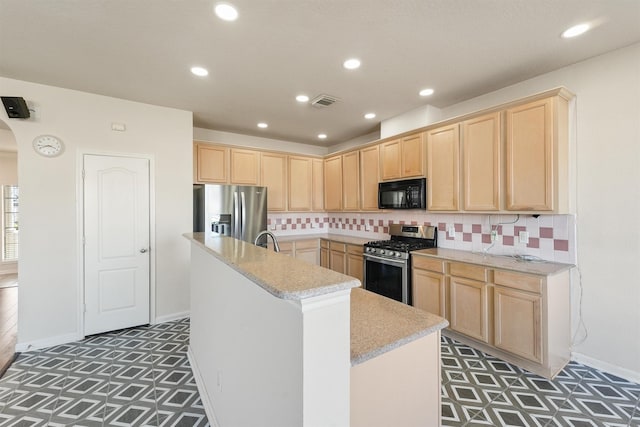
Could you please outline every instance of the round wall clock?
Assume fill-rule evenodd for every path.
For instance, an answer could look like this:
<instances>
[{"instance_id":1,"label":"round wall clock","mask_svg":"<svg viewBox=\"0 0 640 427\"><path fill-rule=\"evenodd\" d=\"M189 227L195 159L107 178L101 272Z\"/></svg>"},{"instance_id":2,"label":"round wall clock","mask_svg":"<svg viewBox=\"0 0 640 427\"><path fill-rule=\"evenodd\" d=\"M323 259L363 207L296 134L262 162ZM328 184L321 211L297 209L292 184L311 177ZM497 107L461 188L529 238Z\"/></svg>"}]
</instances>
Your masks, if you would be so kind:
<instances>
[{"instance_id":1,"label":"round wall clock","mask_svg":"<svg viewBox=\"0 0 640 427\"><path fill-rule=\"evenodd\" d=\"M64 144L61 139L55 136L51 135L43 135L36 137L33 141L33 148L37 153L46 157L54 157L60 155L64 150Z\"/></svg>"}]
</instances>

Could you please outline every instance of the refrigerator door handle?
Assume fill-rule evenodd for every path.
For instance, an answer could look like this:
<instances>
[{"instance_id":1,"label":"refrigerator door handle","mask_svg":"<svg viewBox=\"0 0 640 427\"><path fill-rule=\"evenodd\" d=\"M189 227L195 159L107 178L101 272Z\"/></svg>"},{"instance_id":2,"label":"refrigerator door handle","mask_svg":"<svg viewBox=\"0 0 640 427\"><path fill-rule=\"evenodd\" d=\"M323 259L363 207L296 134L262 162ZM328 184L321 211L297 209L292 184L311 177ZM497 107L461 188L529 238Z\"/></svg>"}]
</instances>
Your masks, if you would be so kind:
<instances>
[{"instance_id":1,"label":"refrigerator door handle","mask_svg":"<svg viewBox=\"0 0 640 427\"><path fill-rule=\"evenodd\" d=\"M246 214L246 210L245 193L241 191L241 216L242 214L241 223L242 231L241 238L246 241L245 231L246 219L247 221Z\"/></svg>"},{"instance_id":2,"label":"refrigerator door handle","mask_svg":"<svg viewBox=\"0 0 640 427\"><path fill-rule=\"evenodd\" d=\"M233 196L234 214L234 228L232 231L232 237L236 238L240 238L241 237L240 230L240 216L239 218L240 210L239 201L237 192L234 192Z\"/></svg>"}]
</instances>

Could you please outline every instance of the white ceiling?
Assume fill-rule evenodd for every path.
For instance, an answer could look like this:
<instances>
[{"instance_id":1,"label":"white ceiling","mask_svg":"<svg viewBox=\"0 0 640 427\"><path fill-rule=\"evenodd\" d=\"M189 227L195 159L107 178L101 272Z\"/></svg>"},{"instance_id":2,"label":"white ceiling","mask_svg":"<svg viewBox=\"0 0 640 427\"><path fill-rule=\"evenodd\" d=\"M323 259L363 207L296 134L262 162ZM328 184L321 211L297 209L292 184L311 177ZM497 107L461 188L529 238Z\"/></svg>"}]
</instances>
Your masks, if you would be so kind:
<instances>
[{"instance_id":1,"label":"white ceiling","mask_svg":"<svg viewBox=\"0 0 640 427\"><path fill-rule=\"evenodd\" d=\"M213 0L0 0L0 72L1 76L193 111L195 126L313 144L333 145L377 130L380 121L426 104L440 108L609 51L640 41L640 0L227 0L238 8L240 16L236 22L223 22L213 15ZM301 92L311 97L326 93L342 100L324 110L296 103L294 97ZM577 39L560 39L559 34L570 26L588 20L595 28ZM353 56L362 60L362 68L350 72L342 68L342 61ZM211 72L207 78L195 78L188 70L194 65L204 66ZM425 86L435 88L435 95L422 99L416 93ZM363 114L372 111L378 114L374 121L364 120ZM270 124L266 131L255 127L260 120ZM330 136L323 142L315 137L322 131Z\"/></svg>"}]
</instances>

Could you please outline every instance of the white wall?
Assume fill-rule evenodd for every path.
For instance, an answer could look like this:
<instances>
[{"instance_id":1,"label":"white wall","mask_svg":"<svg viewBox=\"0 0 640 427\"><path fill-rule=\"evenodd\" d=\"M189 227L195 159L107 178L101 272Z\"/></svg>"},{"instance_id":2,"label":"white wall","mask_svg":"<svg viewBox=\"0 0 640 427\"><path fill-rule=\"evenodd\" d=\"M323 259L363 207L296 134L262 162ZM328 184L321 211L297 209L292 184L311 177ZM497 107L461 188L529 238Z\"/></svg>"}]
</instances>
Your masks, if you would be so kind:
<instances>
[{"instance_id":1,"label":"white wall","mask_svg":"<svg viewBox=\"0 0 640 427\"><path fill-rule=\"evenodd\" d=\"M194 128L193 133L193 140L232 145L260 149L296 153L298 154L323 156L327 154L327 147L315 146L294 142L265 138L201 128Z\"/></svg>"},{"instance_id":2,"label":"white wall","mask_svg":"<svg viewBox=\"0 0 640 427\"><path fill-rule=\"evenodd\" d=\"M192 113L127 101L59 88L4 78L0 78L0 92L24 97L29 105L37 107L37 113L29 120L8 119L4 110L0 111L0 117L13 131L18 147L18 175L21 193L21 250L19 268L20 284L18 330L18 348L34 345L48 344L75 339L81 334L78 325L80 279L79 274L79 217L76 202L77 190L80 186L78 167L82 152L151 154L156 171L152 179L155 185L155 225L156 244L153 252L156 262L156 317L168 318L189 312L189 245L181 235L192 228ZM41 134L52 134L61 138L67 146L63 156L48 159L37 155L32 148L32 139ZM126 123L126 132L111 131L111 122Z\"/></svg>"},{"instance_id":3,"label":"white wall","mask_svg":"<svg viewBox=\"0 0 640 427\"><path fill-rule=\"evenodd\" d=\"M588 336L583 343L578 343L584 334L579 335L573 356L578 360L640 382L640 252L640 44L635 44L455 105L442 110L442 120L469 113L563 85L576 94L576 160L577 246L578 266L581 272L584 295L582 308ZM574 316L573 323L577 326L579 280L573 285Z\"/></svg>"},{"instance_id":4,"label":"white wall","mask_svg":"<svg viewBox=\"0 0 640 427\"><path fill-rule=\"evenodd\" d=\"M426 105L381 122L380 131L380 138L386 138L395 135L421 127L427 126L440 120L443 112L437 108L430 105Z\"/></svg>"}]
</instances>

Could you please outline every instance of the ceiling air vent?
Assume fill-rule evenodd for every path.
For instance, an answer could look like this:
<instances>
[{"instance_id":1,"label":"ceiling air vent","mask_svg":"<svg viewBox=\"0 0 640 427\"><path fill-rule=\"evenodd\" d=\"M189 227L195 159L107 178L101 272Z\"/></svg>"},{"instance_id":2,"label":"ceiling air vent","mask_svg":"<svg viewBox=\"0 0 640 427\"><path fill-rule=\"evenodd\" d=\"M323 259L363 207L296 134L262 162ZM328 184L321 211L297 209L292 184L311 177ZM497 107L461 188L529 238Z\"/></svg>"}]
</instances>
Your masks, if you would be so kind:
<instances>
[{"instance_id":1,"label":"ceiling air vent","mask_svg":"<svg viewBox=\"0 0 640 427\"><path fill-rule=\"evenodd\" d=\"M324 94L320 94L322 95L319 95L311 101L311 105L318 108L322 108L327 107L333 104L339 100L338 98L328 95Z\"/></svg>"}]
</instances>

